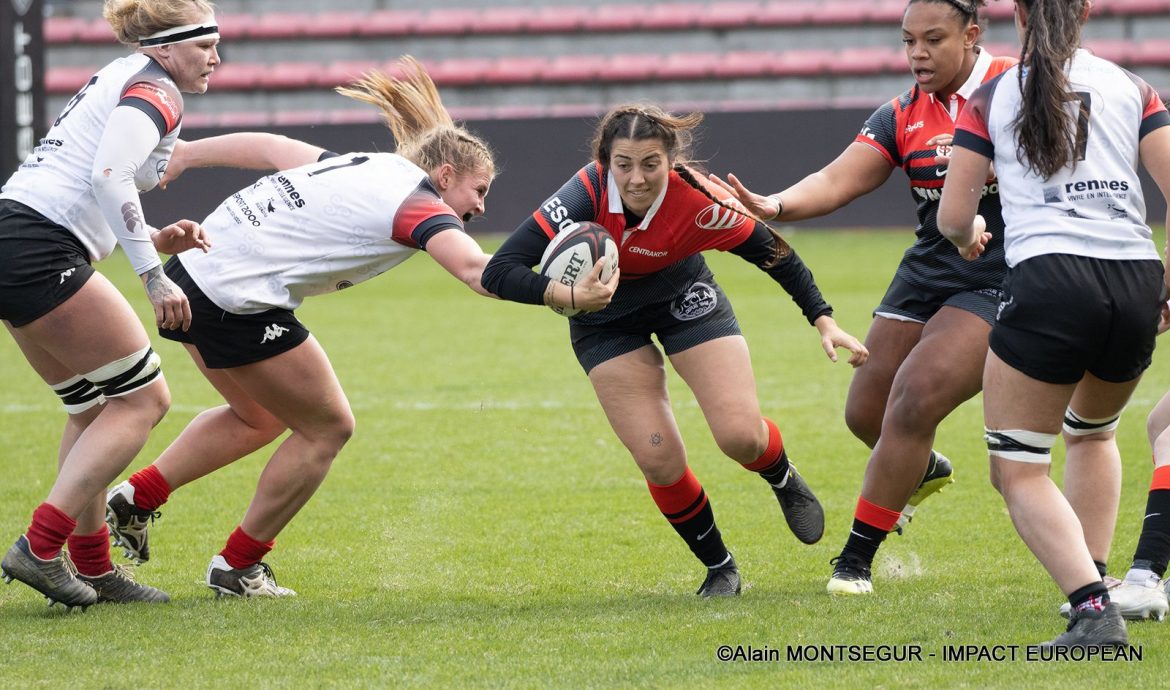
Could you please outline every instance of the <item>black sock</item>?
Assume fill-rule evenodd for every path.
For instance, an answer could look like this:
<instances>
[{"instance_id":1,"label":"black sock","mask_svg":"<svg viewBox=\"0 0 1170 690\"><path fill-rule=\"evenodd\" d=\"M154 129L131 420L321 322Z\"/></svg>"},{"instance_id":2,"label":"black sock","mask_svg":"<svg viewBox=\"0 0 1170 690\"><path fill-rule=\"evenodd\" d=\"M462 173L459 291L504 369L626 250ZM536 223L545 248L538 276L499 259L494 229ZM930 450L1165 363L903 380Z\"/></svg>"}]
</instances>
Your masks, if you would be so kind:
<instances>
[{"instance_id":1,"label":"black sock","mask_svg":"<svg viewBox=\"0 0 1170 690\"><path fill-rule=\"evenodd\" d=\"M1134 556L1134 560L1144 560L1150 563L1150 569L1160 577L1165 575L1170 557L1170 490L1157 489L1149 492L1143 527Z\"/></svg>"},{"instance_id":2,"label":"black sock","mask_svg":"<svg viewBox=\"0 0 1170 690\"><path fill-rule=\"evenodd\" d=\"M1108 591L1103 582L1097 581L1078 589L1068 595L1068 599L1073 611L1076 611L1080 605L1088 601L1093 598L1100 598L1103 605L1109 603L1109 596Z\"/></svg>"},{"instance_id":3,"label":"black sock","mask_svg":"<svg viewBox=\"0 0 1170 690\"><path fill-rule=\"evenodd\" d=\"M1103 578L1107 575L1107 565L1105 562L1094 560L1094 564L1097 570L1099 575Z\"/></svg>"},{"instance_id":4,"label":"black sock","mask_svg":"<svg viewBox=\"0 0 1170 690\"><path fill-rule=\"evenodd\" d=\"M689 518L677 523L671 516L666 516L675 530L698 559L709 568L720 566L727 560L729 553L725 546L715 522L712 508L704 493L700 497L704 507Z\"/></svg>"},{"instance_id":5,"label":"black sock","mask_svg":"<svg viewBox=\"0 0 1170 690\"><path fill-rule=\"evenodd\" d=\"M775 464L767 469L759 472L759 475L763 478L770 484L774 486L780 484L785 478L790 468L790 463L785 451L782 450Z\"/></svg>"},{"instance_id":6,"label":"black sock","mask_svg":"<svg viewBox=\"0 0 1170 690\"><path fill-rule=\"evenodd\" d=\"M868 524L855 517L848 540L841 554L850 553L864 560L867 564L871 564L879 547L889 533L879 528Z\"/></svg>"}]
</instances>

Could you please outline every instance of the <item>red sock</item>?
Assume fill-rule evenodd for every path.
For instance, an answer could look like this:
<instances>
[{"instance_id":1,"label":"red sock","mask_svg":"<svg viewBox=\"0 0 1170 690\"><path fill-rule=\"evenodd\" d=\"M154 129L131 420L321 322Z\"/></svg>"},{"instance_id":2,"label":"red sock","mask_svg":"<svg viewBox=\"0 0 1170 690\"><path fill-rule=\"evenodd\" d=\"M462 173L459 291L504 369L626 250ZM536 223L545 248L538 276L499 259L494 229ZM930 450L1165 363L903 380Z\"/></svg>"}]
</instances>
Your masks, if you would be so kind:
<instances>
[{"instance_id":1,"label":"red sock","mask_svg":"<svg viewBox=\"0 0 1170 690\"><path fill-rule=\"evenodd\" d=\"M229 537L224 549L220 553L233 569L240 569L248 567L260 562L267 553L273 548L275 541L260 542L247 534L239 525Z\"/></svg>"},{"instance_id":2,"label":"red sock","mask_svg":"<svg viewBox=\"0 0 1170 690\"><path fill-rule=\"evenodd\" d=\"M701 485L688 466L680 479L669 485L657 485L647 481L648 488L653 499L660 510L672 524L686 521L692 518L707 505L707 500Z\"/></svg>"},{"instance_id":3,"label":"red sock","mask_svg":"<svg viewBox=\"0 0 1170 690\"><path fill-rule=\"evenodd\" d=\"M1163 465L1154 469L1150 491L1159 490L1170 490L1170 465Z\"/></svg>"},{"instance_id":4,"label":"red sock","mask_svg":"<svg viewBox=\"0 0 1170 690\"><path fill-rule=\"evenodd\" d=\"M654 502L675 530L701 562L709 568L717 567L728 562L730 557L716 525L713 510L703 488L688 466L682 477L672 484L666 486L656 485L647 480L647 484Z\"/></svg>"},{"instance_id":5,"label":"red sock","mask_svg":"<svg viewBox=\"0 0 1170 690\"><path fill-rule=\"evenodd\" d=\"M168 500L171 491L171 487L163 476L153 464L130 476L128 481L134 489L134 505L140 509L148 511L154 511Z\"/></svg>"},{"instance_id":6,"label":"red sock","mask_svg":"<svg viewBox=\"0 0 1170 690\"><path fill-rule=\"evenodd\" d=\"M76 567L79 574L92 577L105 574L114 569L110 556L110 548L108 527L104 523L99 531L88 535L71 534L67 540L70 557Z\"/></svg>"},{"instance_id":7,"label":"red sock","mask_svg":"<svg viewBox=\"0 0 1170 690\"><path fill-rule=\"evenodd\" d=\"M34 511L31 523L26 533L26 537L29 543L31 552L37 557L43 560L49 560L57 556L65 542L76 526L77 522L56 507L46 502L37 507Z\"/></svg>"},{"instance_id":8,"label":"red sock","mask_svg":"<svg viewBox=\"0 0 1170 690\"><path fill-rule=\"evenodd\" d=\"M855 513L855 519L886 532L892 531L902 513L879 506L859 497Z\"/></svg>"},{"instance_id":9,"label":"red sock","mask_svg":"<svg viewBox=\"0 0 1170 690\"><path fill-rule=\"evenodd\" d=\"M787 460L785 455L782 437L777 425L771 420L767 418L762 418L768 430L768 444L763 453L753 462L743 466L748 470L760 473L767 473L774 469L782 462Z\"/></svg>"}]
</instances>

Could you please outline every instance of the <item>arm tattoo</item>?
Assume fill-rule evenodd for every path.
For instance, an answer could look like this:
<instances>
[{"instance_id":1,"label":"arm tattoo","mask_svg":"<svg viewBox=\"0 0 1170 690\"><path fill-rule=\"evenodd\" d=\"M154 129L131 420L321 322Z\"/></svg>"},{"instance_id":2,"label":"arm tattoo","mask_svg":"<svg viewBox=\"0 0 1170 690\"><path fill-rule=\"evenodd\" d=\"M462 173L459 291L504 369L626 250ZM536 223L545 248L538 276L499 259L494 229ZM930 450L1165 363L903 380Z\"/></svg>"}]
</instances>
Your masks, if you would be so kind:
<instances>
[{"instance_id":1,"label":"arm tattoo","mask_svg":"<svg viewBox=\"0 0 1170 690\"><path fill-rule=\"evenodd\" d=\"M161 266L156 266L146 272L145 286L149 298L152 303L156 303L173 294L173 292L170 281L166 279L165 275Z\"/></svg>"},{"instance_id":2,"label":"arm tattoo","mask_svg":"<svg viewBox=\"0 0 1170 690\"><path fill-rule=\"evenodd\" d=\"M136 226L145 225L142 216L137 204L130 202L126 202L121 208L126 227L131 233L135 232Z\"/></svg>"},{"instance_id":3,"label":"arm tattoo","mask_svg":"<svg viewBox=\"0 0 1170 690\"><path fill-rule=\"evenodd\" d=\"M543 301L546 306L554 306L554 295L556 282L550 279L545 289L543 296Z\"/></svg>"},{"instance_id":4,"label":"arm tattoo","mask_svg":"<svg viewBox=\"0 0 1170 690\"><path fill-rule=\"evenodd\" d=\"M655 447L662 445L663 439L662 435L658 432L653 432L650 437L650 444Z\"/></svg>"}]
</instances>

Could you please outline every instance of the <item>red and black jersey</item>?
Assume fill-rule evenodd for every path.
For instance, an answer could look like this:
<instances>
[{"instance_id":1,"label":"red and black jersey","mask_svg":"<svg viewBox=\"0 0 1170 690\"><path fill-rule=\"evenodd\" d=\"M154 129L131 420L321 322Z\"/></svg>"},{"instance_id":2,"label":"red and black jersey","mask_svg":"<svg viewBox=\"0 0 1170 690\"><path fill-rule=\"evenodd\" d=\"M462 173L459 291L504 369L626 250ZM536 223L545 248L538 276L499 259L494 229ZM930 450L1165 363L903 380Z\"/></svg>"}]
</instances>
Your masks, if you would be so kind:
<instances>
[{"instance_id":1,"label":"red and black jersey","mask_svg":"<svg viewBox=\"0 0 1170 690\"><path fill-rule=\"evenodd\" d=\"M485 268L482 279L485 288L505 299L539 305L549 279L528 269L537 264L549 242L561 230L577 222L591 221L605 226L620 246L621 286L610 305L600 313L575 317L601 322L637 311L646 305L677 298L696 276L707 269L700 253L710 249L730 251L759 266L788 292L810 322L832 311L819 292L812 275L793 250L777 261L778 239L760 222L714 201L730 196L697 173L689 173L690 183L676 170L670 171L667 185L642 218L632 216L624 209L619 191L609 172L596 162L585 166L548 199L507 239Z\"/></svg>"},{"instance_id":2,"label":"red and black jersey","mask_svg":"<svg viewBox=\"0 0 1170 690\"><path fill-rule=\"evenodd\" d=\"M917 208L916 242L906 252L897 272L897 276L917 286L960 291L999 287L1006 270L1003 255L1003 225L997 180L988 180L978 207L992 235L992 241L980 261L969 262L961 258L953 246L937 231L936 216L946 173L935 161L937 155L949 155L950 147L926 144L934 136L954 133L956 120L967 100L979 86L1015 64L1014 58L994 58L982 49L969 79L946 103L923 91L916 85L876 110L866 122L854 141L873 147L893 166L900 167L906 172Z\"/></svg>"},{"instance_id":3,"label":"red and black jersey","mask_svg":"<svg viewBox=\"0 0 1170 690\"><path fill-rule=\"evenodd\" d=\"M576 221L593 221L607 228L620 246L619 262L622 280L638 279L660 270L687 257L709 249L727 250L740 244L752 233L755 220L722 206L684 180L677 171L670 171L667 186L641 221L632 226L627 219L618 191L597 162L583 168L553 196L534 212L533 217L550 240L563 227ZM727 198L728 193L711 185L697 175L695 179L717 198Z\"/></svg>"}]
</instances>

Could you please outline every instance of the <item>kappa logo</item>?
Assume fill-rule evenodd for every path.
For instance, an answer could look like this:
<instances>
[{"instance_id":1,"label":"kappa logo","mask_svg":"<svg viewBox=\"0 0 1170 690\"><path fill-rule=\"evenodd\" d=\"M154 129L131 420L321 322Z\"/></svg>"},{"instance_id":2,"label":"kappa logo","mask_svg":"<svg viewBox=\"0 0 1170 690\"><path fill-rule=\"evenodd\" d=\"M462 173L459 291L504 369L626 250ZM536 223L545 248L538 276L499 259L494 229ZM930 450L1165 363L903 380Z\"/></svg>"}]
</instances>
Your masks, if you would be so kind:
<instances>
[{"instance_id":1,"label":"kappa logo","mask_svg":"<svg viewBox=\"0 0 1170 690\"><path fill-rule=\"evenodd\" d=\"M60 276L59 284L64 284L65 280L72 276L76 270L76 267L74 267L62 272Z\"/></svg>"},{"instance_id":2,"label":"kappa logo","mask_svg":"<svg viewBox=\"0 0 1170 690\"><path fill-rule=\"evenodd\" d=\"M696 218L695 223L699 228L709 230L723 230L732 228L739 224L743 217L733 210L718 204L713 204L700 211Z\"/></svg>"},{"instance_id":3,"label":"kappa logo","mask_svg":"<svg viewBox=\"0 0 1170 690\"><path fill-rule=\"evenodd\" d=\"M275 323L265 328L264 336L261 341L262 344L275 340L280 337L285 333L289 332L289 328L278 325Z\"/></svg>"}]
</instances>

